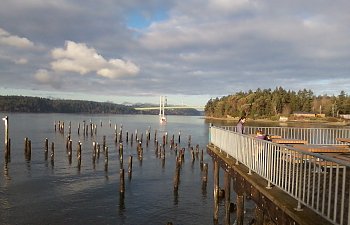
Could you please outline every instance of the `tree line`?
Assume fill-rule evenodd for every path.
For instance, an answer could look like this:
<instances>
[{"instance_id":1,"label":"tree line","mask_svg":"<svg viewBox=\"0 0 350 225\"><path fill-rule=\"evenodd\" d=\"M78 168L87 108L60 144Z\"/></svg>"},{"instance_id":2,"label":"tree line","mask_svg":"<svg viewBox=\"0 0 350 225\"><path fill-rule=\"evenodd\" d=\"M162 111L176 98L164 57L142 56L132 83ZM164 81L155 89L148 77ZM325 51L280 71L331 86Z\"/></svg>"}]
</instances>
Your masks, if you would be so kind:
<instances>
[{"instance_id":1,"label":"tree line","mask_svg":"<svg viewBox=\"0 0 350 225\"><path fill-rule=\"evenodd\" d=\"M76 100L55 100L44 98L37 97L17 96L0 96L0 112L14 112L37 113L87 113L91 114L96 113L127 114L136 114L137 112L133 107L117 104L106 102L101 103L101 102L88 101Z\"/></svg>"},{"instance_id":2,"label":"tree line","mask_svg":"<svg viewBox=\"0 0 350 225\"><path fill-rule=\"evenodd\" d=\"M220 118L229 116L234 117L239 117L243 115L253 118L271 118L283 115L289 115L297 112L312 113L335 117L341 114L350 114L350 98L345 91L341 91L339 95L335 96L320 95L318 96L314 95L313 91L304 89L297 91L286 90L281 87L277 87L275 90L267 89L261 89L259 88L255 91L250 90L247 92L238 92L232 95L224 96L220 98L210 99L205 106L205 116Z\"/></svg>"},{"instance_id":3,"label":"tree line","mask_svg":"<svg viewBox=\"0 0 350 225\"><path fill-rule=\"evenodd\" d=\"M118 104L107 102L99 102L79 100L62 100L60 99L54 100L46 98L23 96L0 96L0 112L10 112L33 113L77 113L100 114L106 113L111 114L139 114L158 115L160 110L136 110L135 107L149 107L150 105L127 105ZM166 115L200 115L200 112L195 109L166 109L165 112ZM151 106L157 106L156 104Z\"/></svg>"}]
</instances>

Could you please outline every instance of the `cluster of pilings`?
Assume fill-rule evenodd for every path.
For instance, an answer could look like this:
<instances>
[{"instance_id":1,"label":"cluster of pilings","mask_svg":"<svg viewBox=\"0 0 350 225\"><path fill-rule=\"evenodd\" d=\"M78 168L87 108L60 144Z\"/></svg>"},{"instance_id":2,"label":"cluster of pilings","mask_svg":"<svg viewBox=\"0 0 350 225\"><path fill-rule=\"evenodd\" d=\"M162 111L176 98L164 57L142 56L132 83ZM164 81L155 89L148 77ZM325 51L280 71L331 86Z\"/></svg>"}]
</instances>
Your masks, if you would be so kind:
<instances>
[{"instance_id":1,"label":"cluster of pilings","mask_svg":"<svg viewBox=\"0 0 350 225\"><path fill-rule=\"evenodd\" d=\"M129 131L123 132L123 124L119 128L115 124L114 131L115 133L114 140L120 163L120 192L122 196L125 191L124 170L124 147L123 143L130 144L132 148L134 140L137 144L136 149L138 159L142 164L144 143L148 146L151 140L151 130L150 126L146 131L145 139L143 133L139 133L137 129L129 136ZM177 142L174 133L170 138L167 132L161 135L160 139L161 141L158 140L158 133L156 129L154 132L154 147L156 157L162 160L162 165L165 166L165 158L167 149L175 153L176 158L174 178L174 192L177 194L179 188L181 167L185 161L185 156L186 148L180 147L181 137L181 132L178 133ZM202 173L202 189L206 189L208 178L208 164L203 162L203 148L201 151L198 144L194 147L191 145L192 139L190 134L188 137L188 151L191 156L192 165L198 158L200 161L200 166ZM54 131L63 134L67 133L65 140L66 152L69 164L71 164L74 156L73 151L72 128L70 120L68 129L65 128L65 121L54 121ZM102 145L95 141L92 142L92 159L93 167L95 168L97 159L98 161L102 153L104 156L104 168L106 172L108 171L109 155L109 148L106 143L106 136L102 136ZM45 160L50 160L52 166L54 166L55 156L55 145L52 141L50 149L48 137L44 139L44 150ZM87 123L84 119L82 134L85 136L92 135L97 135L97 125L91 122ZM5 121L5 150L6 160L10 158L10 141L8 133L8 116L2 119ZM27 161L31 161L32 147L31 140L26 136L24 143L24 154ZM82 161L82 154L83 148L82 144L79 140L76 146L76 160L78 169L80 172ZM128 159L128 178L131 179L133 167L133 157L131 154ZM77 131L78 135L81 135L81 126L79 122ZM111 127L111 121L109 121L109 126ZM103 126L102 121L99 126Z\"/></svg>"}]
</instances>

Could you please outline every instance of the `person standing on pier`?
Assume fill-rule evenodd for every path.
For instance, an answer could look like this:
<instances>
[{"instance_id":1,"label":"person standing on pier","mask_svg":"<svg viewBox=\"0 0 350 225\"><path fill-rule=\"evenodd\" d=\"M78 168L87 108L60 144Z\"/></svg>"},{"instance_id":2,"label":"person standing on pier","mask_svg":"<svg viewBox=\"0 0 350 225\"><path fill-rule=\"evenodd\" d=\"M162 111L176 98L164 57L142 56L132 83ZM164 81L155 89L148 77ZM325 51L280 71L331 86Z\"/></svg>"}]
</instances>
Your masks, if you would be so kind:
<instances>
[{"instance_id":1,"label":"person standing on pier","mask_svg":"<svg viewBox=\"0 0 350 225\"><path fill-rule=\"evenodd\" d=\"M244 124L246 121L246 117L244 116L242 116L239 120L237 124L237 132L241 134L244 134Z\"/></svg>"}]
</instances>

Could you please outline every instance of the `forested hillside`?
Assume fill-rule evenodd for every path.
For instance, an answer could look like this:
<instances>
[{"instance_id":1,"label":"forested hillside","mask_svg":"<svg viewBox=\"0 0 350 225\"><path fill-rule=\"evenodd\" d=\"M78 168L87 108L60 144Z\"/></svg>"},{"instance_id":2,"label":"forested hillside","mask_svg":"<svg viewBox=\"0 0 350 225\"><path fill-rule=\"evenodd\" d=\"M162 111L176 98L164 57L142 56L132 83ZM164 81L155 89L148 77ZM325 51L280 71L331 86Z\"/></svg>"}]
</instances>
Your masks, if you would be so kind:
<instances>
[{"instance_id":1,"label":"forested hillside","mask_svg":"<svg viewBox=\"0 0 350 225\"><path fill-rule=\"evenodd\" d=\"M235 94L209 100L205 107L205 115L211 117L215 117L219 118L228 116L237 117L244 115L253 118L271 118L280 115L289 115L295 112L320 113L324 114L327 116L336 116L340 114L350 114L350 97L342 90L338 96L329 96L325 95L321 96L315 96L311 90L300 90L297 92L283 89L282 86L274 90L268 89L252 91L244 92L239 92Z\"/></svg>"},{"instance_id":2,"label":"forested hillside","mask_svg":"<svg viewBox=\"0 0 350 225\"><path fill-rule=\"evenodd\" d=\"M43 98L35 97L13 96L0 96L0 112L13 112L48 113L103 113L126 114L136 114L137 112L133 107L110 103L103 103L90 101L72 100L54 100Z\"/></svg>"}]
</instances>

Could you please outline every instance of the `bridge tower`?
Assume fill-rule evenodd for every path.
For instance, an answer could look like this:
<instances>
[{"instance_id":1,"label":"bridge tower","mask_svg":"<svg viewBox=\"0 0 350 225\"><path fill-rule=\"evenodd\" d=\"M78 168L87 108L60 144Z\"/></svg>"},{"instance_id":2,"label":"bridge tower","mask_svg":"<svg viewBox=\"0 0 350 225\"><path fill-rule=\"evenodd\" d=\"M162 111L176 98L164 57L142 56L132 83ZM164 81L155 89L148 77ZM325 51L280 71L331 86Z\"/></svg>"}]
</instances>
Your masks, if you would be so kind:
<instances>
[{"instance_id":1,"label":"bridge tower","mask_svg":"<svg viewBox=\"0 0 350 225\"><path fill-rule=\"evenodd\" d=\"M167 101L166 96L160 96L159 114L160 122L160 123L164 123L166 122L165 111L165 106L167 103Z\"/></svg>"}]
</instances>

